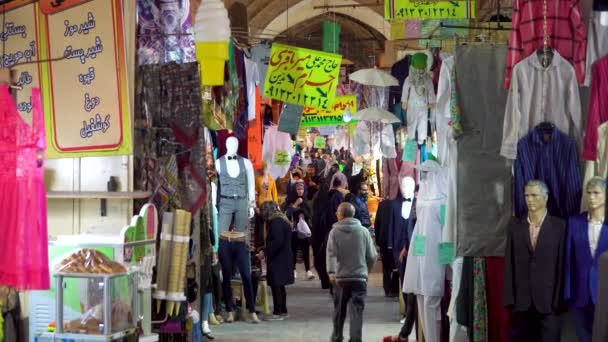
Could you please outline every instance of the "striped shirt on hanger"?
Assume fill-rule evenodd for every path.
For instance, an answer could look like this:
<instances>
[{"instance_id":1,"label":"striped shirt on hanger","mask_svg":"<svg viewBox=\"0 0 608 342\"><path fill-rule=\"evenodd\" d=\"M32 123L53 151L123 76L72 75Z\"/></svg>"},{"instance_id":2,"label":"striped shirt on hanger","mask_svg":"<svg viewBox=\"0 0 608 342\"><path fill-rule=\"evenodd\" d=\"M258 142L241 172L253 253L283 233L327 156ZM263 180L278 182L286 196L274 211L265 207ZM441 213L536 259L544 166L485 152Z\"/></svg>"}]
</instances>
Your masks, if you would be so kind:
<instances>
[{"instance_id":1,"label":"striped shirt on hanger","mask_svg":"<svg viewBox=\"0 0 608 342\"><path fill-rule=\"evenodd\" d=\"M579 170L577 146L574 140L555 128L550 133L550 138L548 142L544 142L544 132L536 127L529 134L519 141L517 149L517 157L514 163L514 200L513 204L516 216L524 218L527 213L524 191L526 183L532 180L540 180L545 182L549 189L549 198L547 206L550 215L564 218L579 213L582 190L581 178Z\"/></svg>"}]
</instances>

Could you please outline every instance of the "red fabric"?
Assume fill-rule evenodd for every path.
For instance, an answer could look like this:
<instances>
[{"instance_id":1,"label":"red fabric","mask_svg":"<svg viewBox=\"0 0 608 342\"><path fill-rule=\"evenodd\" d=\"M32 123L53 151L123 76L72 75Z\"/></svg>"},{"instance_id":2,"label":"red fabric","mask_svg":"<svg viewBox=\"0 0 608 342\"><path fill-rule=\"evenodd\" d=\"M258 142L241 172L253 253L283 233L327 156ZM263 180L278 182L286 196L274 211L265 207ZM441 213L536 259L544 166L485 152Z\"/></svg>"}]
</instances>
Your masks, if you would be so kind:
<instances>
[{"instance_id":1,"label":"red fabric","mask_svg":"<svg viewBox=\"0 0 608 342\"><path fill-rule=\"evenodd\" d=\"M599 126L608 120L608 97L605 96L605 93L608 89L608 56L605 56L594 63L592 69L592 78L589 111L584 142L583 159L593 161L597 160L597 149L599 136L598 131Z\"/></svg>"},{"instance_id":2,"label":"red fabric","mask_svg":"<svg viewBox=\"0 0 608 342\"><path fill-rule=\"evenodd\" d=\"M578 0L547 0L547 24L548 44L572 64L575 70L579 84L583 84L585 76L585 65L587 46L587 36L580 5ZM517 63L543 46L543 0L513 0L512 29L509 40L509 48L507 58L507 66L505 80L505 89L510 87L512 69Z\"/></svg>"},{"instance_id":3,"label":"red fabric","mask_svg":"<svg viewBox=\"0 0 608 342\"><path fill-rule=\"evenodd\" d=\"M504 257L485 257L486 269L486 294L488 317L488 341L497 342L509 342L510 318L508 310L504 308L503 301L504 275Z\"/></svg>"},{"instance_id":4,"label":"red fabric","mask_svg":"<svg viewBox=\"0 0 608 342\"><path fill-rule=\"evenodd\" d=\"M46 146L44 120L40 98L40 90L36 88L32 89L31 99L33 106L33 114L31 128L21 117L6 85L0 85L0 121L2 125L0 132L0 225L2 230L0 268L0 284L13 287L18 290L47 290L50 286L48 251L47 212L47 204L44 180L44 154Z\"/></svg>"},{"instance_id":5,"label":"red fabric","mask_svg":"<svg viewBox=\"0 0 608 342\"><path fill-rule=\"evenodd\" d=\"M264 112L260 94L260 90L259 87L256 87L256 118L250 121L248 127L248 152L249 158L252 163L254 170L258 170L262 168L262 147L263 125L263 120Z\"/></svg>"}]
</instances>

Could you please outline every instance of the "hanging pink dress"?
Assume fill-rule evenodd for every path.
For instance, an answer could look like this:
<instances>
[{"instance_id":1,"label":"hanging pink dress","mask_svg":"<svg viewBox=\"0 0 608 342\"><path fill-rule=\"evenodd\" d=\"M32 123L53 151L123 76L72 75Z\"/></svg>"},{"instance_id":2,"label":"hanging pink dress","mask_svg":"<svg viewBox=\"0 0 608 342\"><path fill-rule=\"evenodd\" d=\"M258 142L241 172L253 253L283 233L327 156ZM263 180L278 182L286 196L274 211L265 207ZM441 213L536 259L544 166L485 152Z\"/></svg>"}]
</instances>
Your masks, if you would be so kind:
<instances>
[{"instance_id":1,"label":"hanging pink dress","mask_svg":"<svg viewBox=\"0 0 608 342\"><path fill-rule=\"evenodd\" d=\"M46 146L44 122L41 105L39 89L32 89L33 118L31 128L21 117L6 85L0 85L0 285L9 285L19 290L47 290L50 284L48 257L47 214L46 194L44 184L44 168L43 159Z\"/></svg>"}]
</instances>

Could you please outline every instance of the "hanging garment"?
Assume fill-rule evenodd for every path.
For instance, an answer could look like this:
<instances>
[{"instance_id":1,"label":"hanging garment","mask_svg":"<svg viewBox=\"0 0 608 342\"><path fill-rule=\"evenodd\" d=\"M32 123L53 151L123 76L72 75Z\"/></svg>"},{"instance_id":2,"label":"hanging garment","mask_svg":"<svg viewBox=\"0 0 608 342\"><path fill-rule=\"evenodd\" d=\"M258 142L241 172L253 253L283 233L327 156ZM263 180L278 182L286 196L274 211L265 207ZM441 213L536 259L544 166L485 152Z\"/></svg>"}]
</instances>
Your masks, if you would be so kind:
<instances>
[{"instance_id":1,"label":"hanging garment","mask_svg":"<svg viewBox=\"0 0 608 342\"><path fill-rule=\"evenodd\" d=\"M487 333L488 332L487 311L486 297L485 263L484 258L478 257L465 257L463 261L461 285L459 291L456 304L456 312L457 322L463 326L467 327L468 341L481 342L489 341Z\"/></svg>"},{"instance_id":2,"label":"hanging garment","mask_svg":"<svg viewBox=\"0 0 608 342\"><path fill-rule=\"evenodd\" d=\"M514 67L512 80L505 112L502 143L500 154L506 158L515 159L518 140L528 133L530 129L542 122L548 121L553 123L562 131L578 139L582 134L582 127L581 104L579 94L579 89L572 66L555 51L550 65L546 68L541 65L538 56L534 53L520 62Z\"/></svg>"},{"instance_id":3,"label":"hanging garment","mask_svg":"<svg viewBox=\"0 0 608 342\"><path fill-rule=\"evenodd\" d=\"M48 290L50 282L48 254L47 211L47 203L44 182L44 155L46 147L44 121L40 97L40 91L37 87L32 90L33 114L31 128L19 114L11 96L7 85L0 85L0 119L2 126L0 133L0 165L2 169L0 207L4 211L0 216L0 226L3 230L3 237L0 243L0 248L3 252L3 256L0 260L0 284L7 285L19 290Z\"/></svg>"},{"instance_id":4,"label":"hanging garment","mask_svg":"<svg viewBox=\"0 0 608 342\"><path fill-rule=\"evenodd\" d=\"M252 60L257 64L260 82L260 93L264 95L264 89L270 55L270 48L271 46L270 41L265 40L251 49Z\"/></svg>"},{"instance_id":5,"label":"hanging garment","mask_svg":"<svg viewBox=\"0 0 608 342\"><path fill-rule=\"evenodd\" d=\"M601 22L602 11L595 10L591 13L592 17L589 21L587 48L585 74L585 86L590 86L592 82L592 69L597 60L608 54L608 25L603 25Z\"/></svg>"},{"instance_id":6,"label":"hanging garment","mask_svg":"<svg viewBox=\"0 0 608 342\"><path fill-rule=\"evenodd\" d=\"M416 214L417 220L408 250L412 252L418 235L424 241L425 251L424 256L417 256L412 253L408 256L408 261L404 277L403 292L433 297L435 296L442 297L444 293L445 266L439 263L437 249L442 236L441 211L440 207L447 201L447 169L443 168L435 161L428 161L421 165L421 171L426 171L426 177L421 181L416 206Z\"/></svg>"},{"instance_id":7,"label":"hanging garment","mask_svg":"<svg viewBox=\"0 0 608 342\"><path fill-rule=\"evenodd\" d=\"M435 105L436 97L432 79L425 74L424 84L415 84L411 74L404 82L401 101L401 103L407 103L407 117L408 139L416 139L420 145L426 140L429 127L429 120L434 124L434 110L429 110L430 107Z\"/></svg>"},{"instance_id":8,"label":"hanging garment","mask_svg":"<svg viewBox=\"0 0 608 342\"><path fill-rule=\"evenodd\" d=\"M452 131L449 127L449 124L452 118L452 88L456 86L452 82L452 73L454 69L454 57L452 56L444 59L442 63L438 87L436 111L437 141L437 159L442 166L446 166L449 158L449 141L452 137Z\"/></svg>"},{"instance_id":9,"label":"hanging garment","mask_svg":"<svg viewBox=\"0 0 608 342\"><path fill-rule=\"evenodd\" d=\"M514 188L513 209L517 217L525 217L527 212L524 192L526 183L532 180L541 180L547 184L549 191L549 199L547 205L548 213L554 216L565 218L579 213L582 191L581 178L579 172L579 162L576 143L574 140L555 128L551 132L550 142L543 141L543 131L537 128L521 139L518 145L517 158L513 164L514 178Z\"/></svg>"},{"instance_id":10,"label":"hanging garment","mask_svg":"<svg viewBox=\"0 0 608 342\"><path fill-rule=\"evenodd\" d=\"M390 158L394 158L397 156L395 148L395 138L392 125L378 122L358 121L353 139L354 151L354 156L360 156L366 159L371 158L375 160L379 159L383 157Z\"/></svg>"},{"instance_id":11,"label":"hanging garment","mask_svg":"<svg viewBox=\"0 0 608 342\"><path fill-rule=\"evenodd\" d=\"M256 90L260 82L258 66L253 60L245 57L244 59L246 83L247 92L248 112L248 120L254 120L256 117L257 105Z\"/></svg>"},{"instance_id":12,"label":"hanging garment","mask_svg":"<svg viewBox=\"0 0 608 342\"><path fill-rule=\"evenodd\" d=\"M391 75L396 78L399 82L399 86L391 86L389 96L389 108L393 108L398 104L400 108L401 97L403 86L405 81L409 75L410 62L411 56L407 55L400 60L394 63L391 69ZM405 124L405 120L402 120L402 124Z\"/></svg>"},{"instance_id":13,"label":"hanging garment","mask_svg":"<svg viewBox=\"0 0 608 342\"><path fill-rule=\"evenodd\" d=\"M506 99L506 94L503 88L506 47L496 46L458 46L455 55L456 83L459 94L464 132L457 142L458 153L457 158L457 167L452 168L456 175L456 195L458 204L456 229L457 255L468 256L504 256L505 228L511 216L511 182L512 174L511 167L499 154L502 137L502 122L504 118Z\"/></svg>"},{"instance_id":14,"label":"hanging garment","mask_svg":"<svg viewBox=\"0 0 608 342\"><path fill-rule=\"evenodd\" d=\"M507 90L510 86L511 76L515 65L538 49L543 46L544 26L545 21L548 38L548 45L558 52L573 65L579 84L583 85L585 74L585 60L587 48L587 37L579 0L546 0L546 20L544 20L543 1L527 0L513 0L512 30L510 34L506 73L504 86Z\"/></svg>"},{"instance_id":15,"label":"hanging garment","mask_svg":"<svg viewBox=\"0 0 608 342\"><path fill-rule=\"evenodd\" d=\"M452 283L451 298L447 314L450 323L449 330L450 331L449 342L468 342L467 330L466 327L458 323L457 319L456 304L457 297L460 290L463 266L463 258L458 256L451 265L452 271Z\"/></svg>"},{"instance_id":16,"label":"hanging garment","mask_svg":"<svg viewBox=\"0 0 608 342\"><path fill-rule=\"evenodd\" d=\"M488 331L488 341L497 342L509 342L510 322L510 312L504 306L502 296L504 288L504 272L505 266L504 257L485 257L485 285L487 313Z\"/></svg>"},{"instance_id":17,"label":"hanging garment","mask_svg":"<svg viewBox=\"0 0 608 342\"><path fill-rule=\"evenodd\" d=\"M382 163L382 179L383 183L382 188L383 192L383 197L386 199L395 199L399 193L400 189L399 182L399 171L397 168L396 163L394 158L383 158Z\"/></svg>"},{"instance_id":18,"label":"hanging garment","mask_svg":"<svg viewBox=\"0 0 608 342\"><path fill-rule=\"evenodd\" d=\"M264 135L263 141L262 154L263 160L267 161L270 176L276 179L284 176L289 170L291 158L294 154L290 134L278 131L278 126L273 125L267 129ZM283 152L288 154L289 161L277 164L275 158L279 151Z\"/></svg>"},{"instance_id":19,"label":"hanging garment","mask_svg":"<svg viewBox=\"0 0 608 342\"><path fill-rule=\"evenodd\" d=\"M173 62L184 63L196 61L192 19L190 15L190 1L159 1L137 0L137 7L137 60L139 65Z\"/></svg>"},{"instance_id":20,"label":"hanging garment","mask_svg":"<svg viewBox=\"0 0 608 342\"><path fill-rule=\"evenodd\" d=\"M583 159L594 161L598 158L598 140L603 137L605 140L605 135L603 136L598 132L598 127L603 123L608 121L608 97L605 96L605 92L608 88L608 55L599 60L593 65L590 101L589 106L589 113L587 118L583 154Z\"/></svg>"}]
</instances>

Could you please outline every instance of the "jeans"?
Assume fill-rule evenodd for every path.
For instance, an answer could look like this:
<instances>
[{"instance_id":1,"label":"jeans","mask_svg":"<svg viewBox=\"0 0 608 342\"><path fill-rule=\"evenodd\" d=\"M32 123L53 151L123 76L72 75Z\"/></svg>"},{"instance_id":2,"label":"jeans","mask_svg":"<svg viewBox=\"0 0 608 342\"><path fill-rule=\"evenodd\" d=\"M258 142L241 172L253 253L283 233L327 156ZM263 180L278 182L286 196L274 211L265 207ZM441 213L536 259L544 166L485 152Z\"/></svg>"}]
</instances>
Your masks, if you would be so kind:
<instances>
[{"instance_id":1,"label":"jeans","mask_svg":"<svg viewBox=\"0 0 608 342\"><path fill-rule=\"evenodd\" d=\"M362 342L362 336L363 312L365 304L365 299L367 291L367 283L362 281L345 281L336 283L334 294L333 332L331 338L331 342L343 342L343 329L347 311L347 305L349 306L350 314L350 342Z\"/></svg>"},{"instance_id":2,"label":"jeans","mask_svg":"<svg viewBox=\"0 0 608 342\"><path fill-rule=\"evenodd\" d=\"M310 270L310 242L308 238L299 238L297 232L293 232L292 239L292 249L294 266L294 270L296 269L297 257L298 250L302 250L302 257L304 261L305 268L306 272Z\"/></svg>"},{"instance_id":3,"label":"jeans","mask_svg":"<svg viewBox=\"0 0 608 342\"><path fill-rule=\"evenodd\" d=\"M592 342L592 334L593 326L595 311L595 305L589 304L582 308L576 308L572 310L572 314L575 324L576 328L576 332L579 342Z\"/></svg>"},{"instance_id":4,"label":"jeans","mask_svg":"<svg viewBox=\"0 0 608 342\"><path fill-rule=\"evenodd\" d=\"M245 242L231 242L220 239L219 244L219 258L222 270L223 278L222 284L224 301L227 312L233 312L234 300L231 285L233 266L237 267L239 271L243 285L247 309L251 313L255 313L255 303L253 297L253 291L251 278L250 257L249 248Z\"/></svg>"},{"instance_id":5,"label":"jeans","mask_svg":"<svg viewBox=\"0 0 608 342\"><path fill-rule=\"evenodd\" d=\"M286 299L286 286L271 286L271 290L273 299L273 314L276 315L287 314Z\"/></svg>"},{"instance_id":6,"label":"jeans","mask_svg":"<svg viewBox=\"0 0 608 342\"><path fill-rule=\"evenodd\" d=\"M210 293L206 293L203 297L202 306L202 312L201 321L208 321L209 317L209 316L212 312L213 300L213 293L209 292Z\"/></svg>"}]
</instances>

